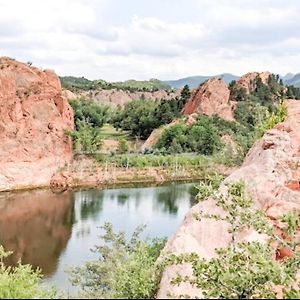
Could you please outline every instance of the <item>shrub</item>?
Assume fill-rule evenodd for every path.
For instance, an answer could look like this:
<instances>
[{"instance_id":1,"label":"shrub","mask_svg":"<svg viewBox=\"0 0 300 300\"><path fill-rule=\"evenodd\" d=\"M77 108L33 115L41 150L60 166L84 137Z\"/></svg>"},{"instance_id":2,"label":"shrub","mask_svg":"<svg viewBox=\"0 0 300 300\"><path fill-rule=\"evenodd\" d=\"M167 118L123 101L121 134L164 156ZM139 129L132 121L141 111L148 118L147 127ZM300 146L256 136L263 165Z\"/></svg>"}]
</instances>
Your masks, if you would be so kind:
<instances>
[{"instance_id":1,"label":"shrub","mask_svg":"<svg viewBox=\"0 0 300 300\"><path fill-rule=\"evenodd\" d=\"M106 123L109 119L112 113L112 111L110 107L109 106L101 105L97 103L90 100L83 98L79 98L81 99L71 100L70 103L71 107L72 106L74 113L74 122L76 126L77 131L79 129L77 124L87 123L92 127L96 128L97 127L102 127L104 123Z\"/></svg>"},{"instance_id":2,"label":"shrub","mask_svg":"<svg viewBox=\"0 0 300 300\"><path fill-rule=\"evenodd\" d=\"M84 122L78 121L77 124L77 130L76 130L72 132L66 132L67 135L71 136L73 143L73 148L77 151L82 152L86 154L93 154L99 150L102 144L101 134L97 128L93 128L90 124Z\"/></svg>"},{"instance_id":3,"label":"shrub","mask_svg":"<svg viewBox=\"0 0 300 300\"><path fill-rule=\"evenodd\" d=\"M127 153L129 148L127 140L125 138L121 138L119 141L118 150L117 149L118 153L122 154Z\"/></svg>"},{"instance_id":4,"label":"shrub","mask_svg":"<svg viewBox=\"0 0 300 300\"><path fill-rule=\"evenodd\" d=\"M0 245L0 299L7 299L9 298L14 299L38 299L53 298L55 299L58 295L55 290L50 291L46 289L41 286L42 280L42 276L40 270L35 270L29 265L23 265L20 261L16 267L12 267L10 266L6 267L4 263L4 259L8 256L12 254L11 252L5 252L3 247Z\"/></svg>"},{"instance_id":5,"label":"shrub","mask_svg":"<svg viewBox=\"0 0 300 300\"><path fill-rule=\"evenodd\" d=\"M124 232L114 233L111 224L105 223L103 227L105 234L101 237L105 243L103 246L95 246L93 251L99 254L99 259L95 261L89 261L82 267L76 267L69 270L71 276L70 279L74 286L78 286L80 290L80 296L87 298L134 299L149 299L154 298L160 279L160 269L159 265L155 263L166 240L155 239L147 241L141 240L140 237L143 227L136 228L128 242Z\"/></svg>"}]
</instances>

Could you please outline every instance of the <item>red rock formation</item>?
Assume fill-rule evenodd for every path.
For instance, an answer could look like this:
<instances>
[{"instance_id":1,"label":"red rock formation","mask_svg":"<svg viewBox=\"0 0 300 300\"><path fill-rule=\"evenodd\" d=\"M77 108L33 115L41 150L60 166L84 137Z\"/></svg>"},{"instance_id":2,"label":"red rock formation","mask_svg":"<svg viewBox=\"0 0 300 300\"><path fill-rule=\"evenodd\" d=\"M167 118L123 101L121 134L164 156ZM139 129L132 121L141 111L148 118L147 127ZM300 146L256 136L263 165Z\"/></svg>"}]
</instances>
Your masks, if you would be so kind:
<instances>
[{"instance_id":1,"label":"red rock formation","mask_svg":"<svg viewBox=\"0 0 300 300\"><path fill-rule=\"evenodd\" d=\"M255 143L247 155L242 166L226 178L225 182L235 182L242 179L245 183L248 192L253 198L255 208L262 209L272 222L289 211L294 210L300 213L300 192L294 182L300 182L300 101L294 100L288 100L288 117L284 122L267 131L263 137ZM170 238L166 245L166 250L176 254L196 252L200 257L211 258L215 256L215 248L227 246L230 241L230 236L227 230L228 224L221 221L206 219L198 221L193 216L201 211L210 214L224 214L220 208L216 206L213 200L209 199L192 207L174 236ZM187 283L176 285L170 283L171 279L175 277L178 271L181 276L190 275L192 271L190 264L169 266L163 274L157 299L168 298L168 295L188 295L192 297L201 297L201 291ZM256 240L264 241L264 237L250 230L241 234L238 239L247 241ZM278 259L292 255L290 251L279 248L277 255ZM220 189L220 193L224 192L224 185Z\"/></svg>"},{"instance_id":2,"label":"red rock formation","mask_svg":"<svg viewBox=\"0 0 300 300\"><path fill-rule=\"evenodd\" d=\"M184 108L184 114L189 115L194 113L201 114L209 116L216 115L226 120L234 120L233 113L233 103L229 101L230 92L226 84L223 80L219 79L213 78L201 85L198 89L194 90L189 101L186 104Z\"/></svg>"},{"instance_id":3,"label":"red rock formation","mask_svg":"<svg viewBox=\"0 0 300 300\"><path fill-rule=\"evenodd\" d=\"M61 88L59 79L54 72L47 70L41 70L5 57L0 58L0 137L1 141L0 152L0 190L9 190L9 189L48 185L51 177L58 167L62 166L72 158L72 147L70 139L65 136L64 129L72 130L73 126L73 112L67 101L61 97Z\"/></svg>"},{"instance_id":4,"label":"red rock formation","mask_svg":"<svg viewBox=\"0 0 300 300\"><path fill-rule=\"evenodd\" d=\"M63 95L67 100L71 100L77 98L84 97L100 103L109 105L114 106L122 106L129 102L133 100L140 99L143 97L147 100L166 99L171 99L177 97L175 96L180 96L180 90L176 90L175 92L168 92L164 90L161 90L153 92L139 92L141 91L132 92L124 90L111 89L107 90L102 90L98 90L82 91L76 94L70 91L66 90L63 91Z\"/></svg>"},{"instance_id":5,"label":"red rock formation","mask_svg":"<svg viewBox=\"0 0 300 300\"><path fill-rule=\"evenodd\" d=\"M255 89L255 84L254 82L257 76L259 76L264 84L265 84L268 82L269 76L272 74L269 72L260 72L262 73L254 72L249 72L241 77L236 83L237 84L237 88L244 88L247 94Z\"/></svg>"}]
</instances>

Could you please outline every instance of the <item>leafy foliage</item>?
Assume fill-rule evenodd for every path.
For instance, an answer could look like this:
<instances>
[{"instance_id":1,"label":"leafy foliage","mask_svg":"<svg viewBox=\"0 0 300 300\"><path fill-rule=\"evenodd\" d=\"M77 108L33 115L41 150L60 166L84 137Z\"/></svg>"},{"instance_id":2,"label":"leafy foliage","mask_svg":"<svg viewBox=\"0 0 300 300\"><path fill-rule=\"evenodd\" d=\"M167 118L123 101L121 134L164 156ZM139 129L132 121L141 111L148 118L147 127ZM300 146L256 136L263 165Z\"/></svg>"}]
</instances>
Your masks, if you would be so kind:
<instances>
[{"instance_id":1,"label":"leafy foliage","mask_svg":"<svg viewBox=\"0 0 300 300\"><path fill-rule=\"evenodd\" d=\"M190 96L190 91L188 86L185 86L181 92L181 96L167 100L162 98L160 101L153 101L142 99L132 101L126 104L124 108L118 112L113 118L112 123L117 128L125 130L130 132L131 136L138 137L142 139L147 139L148 137L154 129L162 125L170 123L173 120L181 116L183 108Z\"/></svg>"},{"instance_id":2,"label":"leafy foliage","mask_svg":"<svg viewBox=\"0 0 300 300\"><path fill-rule=\"evenodd\" d=\"M277 124L284 121L287 115L287 107L285 103L281 103L278 107L276 111L276 112L269 113L267 110L266 115L266 116L263 122L262 123L257 125L256 129L258 133L259 137L262 136L265 131L272 128Z\"/></svg>"},{"instance_id":3,"label":"leafy foliage","mask_svg":"<svg viewBox=\"0 0 300 300\"><path fill-rule=\"evenodd\" d=\"M0 299L36 299L55 298L59 295L54 290L50 291L46 289L41 286L41 278L42 278L40 270L35 270L29 265L23 265L20 261L16 267L12 267L10 266L6 267L3 260L11 254L11 252L6 252L2 246L0 246Z\"/></svg>"},{"instance_id":4,"label":"leafy foliage","mask_svg":"<svg viewBox=\"0 0 300 300\"><path fill-rule=\"evenodd\" d=\"M70 101L70 105L72 106L74 113L74 122L76 126L76 129L78 129L78 124L82 124L82 122L88 123L90 126L95 127L102 127L104 123L106 123L109 119L112 113L111 109L109 106L101 105L92 101L88 100L84 98L80 98L82 99L78 99Z\"/></svg>"},{"instance_id":5,"label":"leafy foliage","mask_svg":"<svg viewBox=\"0 0 300 300\"><path fill-rule=\"evenodd\" d=\"M171 153L192 152L196 152L200 154L210 155L219 149L220 149L221 143L217 128L213 123L212 118L206 117L199 117L198 122L191 126L187 126L181 123L175 125L165 129L158 141L156 145L157 148L164 148L169 149L170 154Z\"/></svg>"},{"instance_id":6,"label":"leafy foliage","mask_svg":"<svg viewBox=\"0 0 300 300\"><path fill-rule=\"evenodd\" d=\"M122 138L119 140L118 153L123 154L127 153L129 148L127 140L124 138Z\"/></svg>"},{"instance_id":7,"label":"leafy foliage","mask_svg":"<svg viewBox=\"0 0 300 300\"><path fill-rule=\"evenodd\" d=\"M101 237L106 244L96 247L92 250L99 254L99 259L95 261L90 261L86 263L84 267L75 267L70 270L71 280L72 284L80 287L80 296L87 298L104 298L117 299L121 298L130 299L148 299L153 298L157 290L160 277L160 267L155 263L165 242L164 240L155 239L148 241L144 241L140 239L140 235L143 229L143 226L136 229L129 240L127 241L124 232L114 233L111 224L105 223L103 227L105 234Z\"/></svg>"},{"instance_id":8,"label":"leafy foliage","mask_svg":"<svg viewBox=\"0 0 300 300\"><path fill-rule=\"evenodd\" d=\"M102 144L101 134L98 128L95 128L88 123L80 121L78 121L76 125L77 129L77 130L70 132L67 131L66 134L72 138L74 151L75 150L87 154L93 154L97 152L100 148Z\"/></svg>"},{"instance_id":9,"label":"leafy foliage","mask_svg":"<svg viewBox=\"0 0 300 300\"><path fill-rule=\"evenodd\" d=\"M199 220L206 218L225 221L229 226L228 232L231 236L231 242L228 247L216 249L216 257L209 259L200 258L196 253L168 257L169 262L177 264L191 263L193 270L193 276L182 277L180 274L172 280L173 285L183 282L188 282L200 288L205 298L254 299L276 298L275 287L281 288L283 298L298 298L300 294L296 276L300 265L300 257L299 252L295 252L296 246L300 244L300 239L295 235L299 222L299 216L293 212L282 217L282 222L286 223L284 230L293 240L290 244L278 237L269 221L262 212L253 210L253 200L246 194L243 181L234 183L226 183L228 193L225 195L218 192L212 185L208 186L203 185L199 187L201 192L199 200L205 200L208 190L210 198L216 200L216 205L222 208L225 214L221 215L208 214L201 212L194 216ZM269 241L263 244L258 242L236 242L237 234L248 228L252 228L269 236ZM278 247L283 246L293 247L293 256L281 261L275 261L276 248L273 247L276 240Z\"/></svg>"},{"instance_id":10,"label":"leafy foliage","mask_svg":"<svg viewBox=\"0 0 300 300\"><path fill-rule=\"evenodd\" d=\"M151 133L153 129L157 127L157 121L154 116L154 112L156 107L157 107L157 103L153 101L141 100L133 100L125 105L124 109L120 110L115 116L112 121L114 127L122 129L126 131L129 131L132 136L137 137L142 139L146 139Z\"/></svg>"}]
</instances>

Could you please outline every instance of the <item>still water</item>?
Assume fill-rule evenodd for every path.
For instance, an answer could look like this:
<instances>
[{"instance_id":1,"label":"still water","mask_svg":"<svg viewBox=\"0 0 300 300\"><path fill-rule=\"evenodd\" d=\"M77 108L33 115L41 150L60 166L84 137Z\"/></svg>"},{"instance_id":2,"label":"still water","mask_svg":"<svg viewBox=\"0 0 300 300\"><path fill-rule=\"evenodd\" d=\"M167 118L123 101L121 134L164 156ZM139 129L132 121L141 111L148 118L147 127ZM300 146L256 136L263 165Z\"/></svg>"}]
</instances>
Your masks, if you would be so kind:
<instances>
[{"instance_id":1,"label":"still water","mask_svg":"<svg viewBox=\"0 0 300 300\"><path fill-rule=\"evenodd\" d=\"M84 190L70 191L59 194L55 194L48 190L42 190L8 193L0 193L0 242L6 249L14 252L7 262L13 266L20 258L23 263L28 263L41 268L45 277L45 284L56 285L67 293L73 290L68 280L68 276L65 271L68 266L80 265L88 260L97 258L90 250L93 246L101 244L99 236L103 233L99 227L106 222L111 222L115 231L124 230L129 236L137 226L145 224L146 228L143 233L143 237L168 237L174 233L190 207L194 204L196 191L194 187L196 183L169 183L165 185L152 187L132 187L101 190Z\"/></svg>"}]
</instances>

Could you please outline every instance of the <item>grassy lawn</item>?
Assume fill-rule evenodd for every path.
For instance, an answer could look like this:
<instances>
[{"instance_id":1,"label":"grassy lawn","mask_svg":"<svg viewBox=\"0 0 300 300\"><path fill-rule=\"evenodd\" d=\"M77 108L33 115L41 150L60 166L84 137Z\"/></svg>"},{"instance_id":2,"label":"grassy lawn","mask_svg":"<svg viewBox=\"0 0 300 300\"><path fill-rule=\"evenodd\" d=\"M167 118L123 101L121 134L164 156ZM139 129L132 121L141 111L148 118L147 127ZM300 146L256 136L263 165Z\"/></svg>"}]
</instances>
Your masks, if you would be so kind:
<instances>
[{"instance_id":1,"label":"grassy lawn","mask_svg":"<svg viewBox=\"0 0 300 300\"><path fill-rule=\"evenodd\" d=\"M107 139L118 140L123 137L124 138L127 140L131 139L130 138L128 134L129 133L127 133L123 131L117 131L112 125L108 124L104 124L102 128L100 130L101 135L102 139Z\"/></svg>"}]
</instances>

